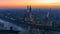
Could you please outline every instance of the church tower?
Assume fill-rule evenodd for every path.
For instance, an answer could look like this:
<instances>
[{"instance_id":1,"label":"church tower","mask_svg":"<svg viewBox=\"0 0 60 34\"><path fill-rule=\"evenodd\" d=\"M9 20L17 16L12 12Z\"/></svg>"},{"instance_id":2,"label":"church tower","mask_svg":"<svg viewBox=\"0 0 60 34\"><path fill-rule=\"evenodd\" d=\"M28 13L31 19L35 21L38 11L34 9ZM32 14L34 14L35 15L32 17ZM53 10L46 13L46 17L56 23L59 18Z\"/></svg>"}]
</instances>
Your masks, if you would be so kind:
<instances>
[{"instance_id":1,"label":"church tower","mask_svg":"<svg viewBox=\"0 0 60 34\"><path fill-rule=\"evenodd\" d=\"M33 21L32 14L31 8L32 10L31 6L27 6L27 15L25 19L26 21L31 22Z\"/></svg>"}]
</instances>

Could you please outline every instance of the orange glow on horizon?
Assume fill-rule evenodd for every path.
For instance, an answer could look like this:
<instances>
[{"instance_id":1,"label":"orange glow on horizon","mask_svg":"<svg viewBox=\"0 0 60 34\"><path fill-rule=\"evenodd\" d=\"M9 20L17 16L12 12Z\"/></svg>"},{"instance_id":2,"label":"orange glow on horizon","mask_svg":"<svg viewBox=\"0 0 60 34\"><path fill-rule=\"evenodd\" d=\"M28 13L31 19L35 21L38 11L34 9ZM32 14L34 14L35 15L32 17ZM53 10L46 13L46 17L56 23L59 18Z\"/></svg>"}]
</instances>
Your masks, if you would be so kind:
<instances>
[{"instance_id":1,"label":"orange glow on horizon","mask_svg":"<svg viewBox=\"0 0 60 34\"><path fill-rule=\"evenodd\" d=\"M60 8L60 0L56 1L58 0L42 0L44 1L40 0L28 0L30 1L26 0L15 0L11 1L13 0L9 1L10 0L6 1L8 0L4 1L1 2L1 0L0 1L0 8L3 7L15 8L16 7L20 8L25 7L28 5L31 5L32 7L36 7L40 8L38 7L43 8L49 8L47 7L51 8L49 7L53 8L55 7L58 8L56 7Z\"/></svg>"}]
</instances>

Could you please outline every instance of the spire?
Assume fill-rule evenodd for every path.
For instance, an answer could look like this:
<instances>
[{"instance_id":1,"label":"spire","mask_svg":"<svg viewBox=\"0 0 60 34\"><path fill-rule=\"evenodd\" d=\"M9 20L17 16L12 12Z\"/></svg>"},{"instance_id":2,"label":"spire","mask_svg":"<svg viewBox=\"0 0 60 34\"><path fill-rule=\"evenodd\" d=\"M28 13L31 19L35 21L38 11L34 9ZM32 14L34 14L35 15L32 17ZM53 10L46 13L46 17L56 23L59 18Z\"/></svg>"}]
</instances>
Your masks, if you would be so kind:
<instances>
[{"instance_id":1,"label":"spire","mask_svg":"<svg viewBox=\"0 0 60 34\"><path fill-rule=\"evenodd\" d=\"M46 16L48 19L49 15L49 10Z\"/></svg>"},{"instance_id":2,"label":"spire","mask_svg":"<svg viewBox=\"0 0 60 34\"><path fill-rule=\"evenodd\" d=\"M27 11L29 7L27 4Z\"/></svg>"},{"instance_id":3,"label":"spire","mask_svg":"<svg viewBox=\"0 0 60 34\"><path fill-rule=\"evenodd\" d=\"M31 10L31 4L29 7L27 4L27 12L29 12L30 14Z\"/></svg>"},{"instance_id":4,"label":"spire","mask_svg":"<svg viewBox=\"0 0 60 34\"><path fill-rule=\"evenodd\" d=\"M50 14L51 10L51 8L50 8L46 16L48 18Z\"/></svg>"},{"instance_id":5,"label":"spire","mask_svg":"<svg viewBox=\"0 0 60 34\"><path fill-rule=\"evenodd\" d=\"M29 7L27 4L27 21L32 21L33 20L32 17L31 8L31 4Z\"/></svg>"},{"instance_id":6,"label":"spire","mask_svg":"<svg viewBox=\"0 0 60 34\"><path fill-rule=\"evenodd\" d=\"M27 4L27 11L29 14L29 6Z\"/></svg>"},{"instance_id":7,"label":"spire","mask_svg":"<svg viewBox=\"0 0 60 34\"><path fill-rule=\"evenodd\" d=\"M50 11L51 13L51 9L50 7Z\"/></svg>"},{"instance_id":8,"label":"spire","mask_svg":"<svg viewBox=\"0 0 60 34\"><path fill-rule=\"evenodd\" d=\"M31 12L31 5L29 9Z\"/></svg>"},{"instance_id":9,"label":"spire","mask_svg":"<svg viewBox=\"0 0 60 34\"><path fill-rule=\"evenodd\" d=\"M30 21L33 21L31 10L31 4L29 7L29 15Z\"/></svg>"}]
</instances>

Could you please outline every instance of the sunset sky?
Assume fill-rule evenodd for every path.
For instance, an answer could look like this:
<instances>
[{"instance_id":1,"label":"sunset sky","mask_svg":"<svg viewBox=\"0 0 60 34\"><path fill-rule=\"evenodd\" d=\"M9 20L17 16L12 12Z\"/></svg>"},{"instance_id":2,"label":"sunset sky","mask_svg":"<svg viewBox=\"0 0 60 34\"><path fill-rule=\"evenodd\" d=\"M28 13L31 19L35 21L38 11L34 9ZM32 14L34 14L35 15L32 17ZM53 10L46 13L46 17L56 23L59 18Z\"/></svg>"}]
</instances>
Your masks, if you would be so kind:
<instances>
[{"instance_id":1,"label":"sunset sky","mask_svg":"<svg viewBox=\"0 0 60 34\"><path fill-rule=\"evenodd\" d=\"M60 7L60 0L0 0L0 7L24 7L28 5L30 5L34 7Z\"/></svg>"}]
</instances>

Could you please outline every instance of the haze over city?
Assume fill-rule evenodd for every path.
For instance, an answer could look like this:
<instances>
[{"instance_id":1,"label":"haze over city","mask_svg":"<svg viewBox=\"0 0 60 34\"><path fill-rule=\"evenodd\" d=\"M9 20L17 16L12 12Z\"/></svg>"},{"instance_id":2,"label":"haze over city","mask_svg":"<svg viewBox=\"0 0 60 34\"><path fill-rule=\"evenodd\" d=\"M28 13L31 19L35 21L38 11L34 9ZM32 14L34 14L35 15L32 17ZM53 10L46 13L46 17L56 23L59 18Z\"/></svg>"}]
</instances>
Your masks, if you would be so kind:
<instances>
[{"instance_id":1,"label":"haze over city","mask_svg":"<svg viewBox=\"0 0 60 34\"><path fill-rule=\"evenodd\" d=\"M60 0L0 0L0 34L60 34Z\"/></svg>"}]
</instances>

